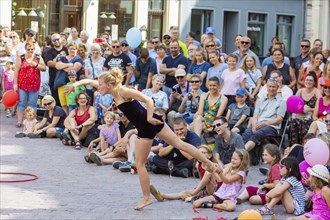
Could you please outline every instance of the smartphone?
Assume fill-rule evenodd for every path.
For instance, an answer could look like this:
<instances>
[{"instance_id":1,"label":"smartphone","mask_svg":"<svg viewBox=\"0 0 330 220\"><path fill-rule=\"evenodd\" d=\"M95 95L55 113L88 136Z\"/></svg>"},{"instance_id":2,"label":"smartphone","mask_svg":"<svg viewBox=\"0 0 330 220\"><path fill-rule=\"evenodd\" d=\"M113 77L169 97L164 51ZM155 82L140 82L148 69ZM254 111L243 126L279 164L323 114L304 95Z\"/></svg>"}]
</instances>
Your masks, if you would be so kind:
<instances>
[{"instance_id":1,"label":"smartphone","mask_svg":"<svg viewBox=\"0 0 330 220\"><path fill-rule=\"evenodd\" d=\"M103 39L101 38L96 38L93 40L97 43L102 43L103 41Z\"/></svg>"}]
</instances>

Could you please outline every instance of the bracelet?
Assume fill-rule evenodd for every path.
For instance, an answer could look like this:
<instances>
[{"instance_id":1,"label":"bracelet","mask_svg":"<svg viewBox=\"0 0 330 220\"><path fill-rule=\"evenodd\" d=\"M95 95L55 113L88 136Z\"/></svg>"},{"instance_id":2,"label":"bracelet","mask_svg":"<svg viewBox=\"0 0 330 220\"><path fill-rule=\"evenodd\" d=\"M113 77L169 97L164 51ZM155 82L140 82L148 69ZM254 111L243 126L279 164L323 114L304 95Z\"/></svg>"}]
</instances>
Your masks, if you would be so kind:
<instances>
[{"instance_id":1,"label":"bracelet","mask_svg":"<svg viewBox=\"0 0 330 220\"><path fill-rule=\"evenodd\" d=\"M35 67L36 68L38 68L39 64L37 63Z\"/></svg>"}]
</instances>

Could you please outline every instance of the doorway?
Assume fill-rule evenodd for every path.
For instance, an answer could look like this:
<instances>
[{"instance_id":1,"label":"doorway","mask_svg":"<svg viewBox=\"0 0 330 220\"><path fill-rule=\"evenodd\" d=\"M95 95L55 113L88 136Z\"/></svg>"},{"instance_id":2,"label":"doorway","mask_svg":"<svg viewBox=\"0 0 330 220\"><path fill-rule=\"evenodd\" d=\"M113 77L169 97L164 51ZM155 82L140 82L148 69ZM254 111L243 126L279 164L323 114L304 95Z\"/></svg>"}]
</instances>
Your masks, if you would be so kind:
<instances>
[{"instance_id":1,"label":"doorway","mask_svg":"<svg viewBox=\"0 0 330 220\"><path fill-rule=\"evenodd\" d=\"M239 16L238 12L229 11L225 11L224 13L224 17L223 22L224 20L223 29L223 40L224 44L223 45L223 51L229 54L237 50L237 49L234 43L235 37L238 33L239 35ZM244 35L246 33L240 33Z\"/></svg>"},{"instance_id":2,"label":"doorway","mask_svg":"<svg viewBox=\"0 0 330 220\"><path fill-rule=\"evenodd\" d=\"M83 2L85 1L79 1L81 0L76 1L72 1L62 0L61 3L60 14L63 16L60 16L60 31L62 31L67 27L77 27L78 31L81 30L82 26L82 19L83 13L82 15Z\"/></svg>"},{"instance_id":3,"label":"doorway","mask_svg":"<svg viewBox=\"0 0 330 220\"><path fill-rule=\"evenodd\" d=\"M195 40L200 41L201 37L201 36L205 31L206 27L212 26L211 23L212 10L206 10L196 9L192 9L191 18L190 24L191 24L190 30L196 34Z\"/></svg>"}]
</instances>

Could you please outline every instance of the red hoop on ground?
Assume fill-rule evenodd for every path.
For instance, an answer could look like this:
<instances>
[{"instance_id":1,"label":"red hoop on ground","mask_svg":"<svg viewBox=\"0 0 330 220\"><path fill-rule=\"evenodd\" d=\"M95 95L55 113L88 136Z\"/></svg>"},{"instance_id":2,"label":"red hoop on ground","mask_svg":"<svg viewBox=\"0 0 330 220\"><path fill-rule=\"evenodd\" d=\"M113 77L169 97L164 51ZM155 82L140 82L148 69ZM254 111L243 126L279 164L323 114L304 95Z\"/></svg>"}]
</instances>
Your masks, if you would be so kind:
<instances>
[{"instance_id":1,"label":"red hoop on ground","mask_svg":"<svg viewBox=\"0 0 330 220\"><path fill-rule=\"evenodd\" d=\"M6 174L13 175L21 175L33 177L34 178L27 179L23 179L11 180L5 179L5 180L1 178L0 181L1 182L11 183L18 182L24 182L33 181L38 179L38 176L37 176L33 174L26 173L14 172L0 172L0 175Z\"/></svg>"}]
</instances>

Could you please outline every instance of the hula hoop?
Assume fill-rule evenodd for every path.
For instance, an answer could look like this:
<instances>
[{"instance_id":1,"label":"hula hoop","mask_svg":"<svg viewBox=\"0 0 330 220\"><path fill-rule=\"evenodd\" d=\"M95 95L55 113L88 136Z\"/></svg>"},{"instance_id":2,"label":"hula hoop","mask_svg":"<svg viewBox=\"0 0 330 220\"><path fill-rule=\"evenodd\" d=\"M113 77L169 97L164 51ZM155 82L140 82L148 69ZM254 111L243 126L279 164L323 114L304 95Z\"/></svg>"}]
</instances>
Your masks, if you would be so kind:
<instances>
[{"instance_id":1,"label":"hula hoop","mask_svg":"<svg viewBox=\"0 0 330 220\"><path fill-rule=\"evenodd\" d=\"M0 172L0 175L3 174L17 175L21 175L33 177L34 178L26 179L10 180L6 180L0 179L0 182L12 183L17 182L24 182L33 181L38 179L38 176L37 176L33 174L26 173L14 172Z\"/></svg>"}]
</instances>

